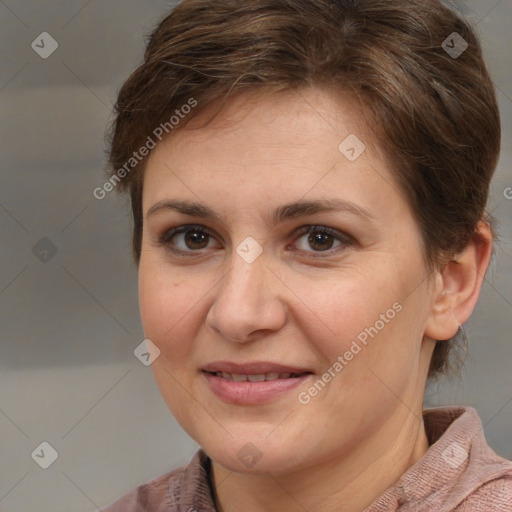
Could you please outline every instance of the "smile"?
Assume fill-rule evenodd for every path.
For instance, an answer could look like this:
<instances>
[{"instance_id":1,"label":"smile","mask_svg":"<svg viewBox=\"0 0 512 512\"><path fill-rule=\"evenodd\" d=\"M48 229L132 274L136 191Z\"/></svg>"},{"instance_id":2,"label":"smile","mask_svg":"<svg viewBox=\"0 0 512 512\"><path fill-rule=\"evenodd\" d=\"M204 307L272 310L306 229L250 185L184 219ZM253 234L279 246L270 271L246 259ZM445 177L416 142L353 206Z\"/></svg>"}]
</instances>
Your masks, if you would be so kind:
<instances>
[{"instance_id":1,"label":"smile","mask_svg":"<svg viewBox=\"0 0 512 512\"><path fill-rule=\"evenodd\" d=\"M286 371L294 368L272 368L272 372L267 365L256 364L251 367L240 368L240 366L220 369L216 368L203 369L201 373L210 392L223 402L235 405L261 405L270 403L279 399L287 399L287 396L295 396L291 392L313 376L311 372L298 369L294 372ZM231 372L225 371L231 368Z\"/></svg>"},{"instance_id":2,"label":"smile","mask_svg":"<svg viewBox=\"0 0 512 512\"><path fill-rule=\"evenodd\" d=\"M209 372L211 374L224 379L233 381L238 382L255 382L272 381L280 379L284 379L295 378L304 375L305 373L297 374L299 373L283 373L273 372L258 374L233 374L225 372Z\"/></svg>"}]
</instances>

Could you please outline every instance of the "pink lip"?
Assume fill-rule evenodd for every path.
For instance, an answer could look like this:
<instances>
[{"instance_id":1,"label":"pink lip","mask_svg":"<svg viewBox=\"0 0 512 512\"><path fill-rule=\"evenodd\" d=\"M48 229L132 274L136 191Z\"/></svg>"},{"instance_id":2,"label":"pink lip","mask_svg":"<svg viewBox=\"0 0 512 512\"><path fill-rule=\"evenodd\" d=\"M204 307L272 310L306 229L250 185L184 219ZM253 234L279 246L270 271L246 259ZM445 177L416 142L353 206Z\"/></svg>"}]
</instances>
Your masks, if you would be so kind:
<instances>
[{"instance_id":1,"label":"pink lip","mask_svg":"<svg viewBox=\"0 0 512 512\"><path fill-rule=\"evenodd\" d=\"M307 369L266 362L258 362L239 364L224 361L210 364L203 368L202 373L206 380L210 390L222 400L227 403L241 405L255 405L267 403L294 389L312 375ZM254 375L273 372L278 373L284 373L301 374L295 377L258 382L236 382L216 376L214 372L224 372L234 374Z\"/></svg>"}]
</instances>

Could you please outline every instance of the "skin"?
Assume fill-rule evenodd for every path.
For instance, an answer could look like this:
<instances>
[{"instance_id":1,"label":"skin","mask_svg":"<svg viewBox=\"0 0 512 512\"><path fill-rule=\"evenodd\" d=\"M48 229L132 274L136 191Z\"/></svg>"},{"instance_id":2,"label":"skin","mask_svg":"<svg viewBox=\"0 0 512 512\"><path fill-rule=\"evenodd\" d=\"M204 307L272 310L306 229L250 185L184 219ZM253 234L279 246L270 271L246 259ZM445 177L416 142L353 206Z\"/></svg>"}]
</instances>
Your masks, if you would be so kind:
<instances>
[{"instance_id":1,"label":"skin","mask_svg":"<svg viewBox=\"0 0 512 512\"><path fill-rule=\"evenodd\" d=\"M422 419L423 394L435 339L450 339L473 310L490 257L491 237L488 226L481 224L480 232L487 242L471 245L443 268L432 272L425 265L419 228L384 156L365 125L358 104L349 98L335 99L328 91L315 88L269 96L243 95L232 98L211 124L204 126L208 109L153 150L145 171L143 199L143 237L139 276L139 297L144 333L162 352L151 366L163 399L182 427L213 460L212 478L219 511L360 511L371 504L429 449ZM314 374L302 386L264 405L239 405L222 402L210 389L199 369L217 360L278 362L310 369ZM298 401L298 393L309 389L366 328L372 326L397 302L402 308L306 406ZM370 220L346 211L308 214L269 226L264 222L274 209L291 201L338 198L369 211ZM147 215L156 203L171 200L199 202L217 212L219 219L205 219L164 208ZM203 244L191 245L183 234L157 242L172 227L197 224L212 232ZM328 226L353 242L327 235L320 244L308 243L308 234L295 234L302 226ZM367 146L363 154L352 163L337 148L349 134L355 134ZM264 251L253 263L248 263L235 252L238 246L251 235ZM252 443L262 458L249 468L236 456L246 443ZM187 251L181 257L172 252L171 247Z\"/></svg>"}]
</instances>

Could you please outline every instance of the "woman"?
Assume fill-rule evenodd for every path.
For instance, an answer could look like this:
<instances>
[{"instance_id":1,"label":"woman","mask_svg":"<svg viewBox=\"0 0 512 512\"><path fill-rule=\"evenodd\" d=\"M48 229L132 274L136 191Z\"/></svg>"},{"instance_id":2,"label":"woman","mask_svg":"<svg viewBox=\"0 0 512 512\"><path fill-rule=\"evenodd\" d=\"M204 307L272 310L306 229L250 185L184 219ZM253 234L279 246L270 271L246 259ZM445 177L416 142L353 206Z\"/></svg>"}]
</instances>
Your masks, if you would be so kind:
<instances>
[{"instance_id":1,"label":"woman","mask_svg":"<svg viewBox=\"0 0 512 512\"><path fill-rule=\"evenodd\" d=\"M134 254L139 267L140 311L153 371L164 400L185 431L202 447L190 464L137 488L105 509L109 512L148 511L455 511L512 510L512 463L496 455L487 444L475 409L458 407L422 411L426 381L450 370L450 353L475 306L492 252L493 232L484 208L499 152L500 126L496 98L475 34L465 22L436 0L256 0L251 2L187 0L176 7L151 35L143 63L129 78L119 93L112 133L110 183L130 192L134 219Z\"/></svg>"}]
</instances>

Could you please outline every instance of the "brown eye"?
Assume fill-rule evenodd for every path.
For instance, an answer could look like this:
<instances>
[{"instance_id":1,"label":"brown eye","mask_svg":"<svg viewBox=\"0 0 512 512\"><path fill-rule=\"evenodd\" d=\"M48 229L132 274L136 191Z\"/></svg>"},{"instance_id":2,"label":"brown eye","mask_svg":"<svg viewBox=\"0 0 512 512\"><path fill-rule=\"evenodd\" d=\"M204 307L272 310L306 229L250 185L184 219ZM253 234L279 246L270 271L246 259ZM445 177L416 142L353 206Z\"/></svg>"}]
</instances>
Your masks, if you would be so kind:
<instances>
[{"instance_id":1,"label":"brown eye","mask_svg":"<svg viewBox=\"0 0 512 512\"><path fill-rule=\"evenodd\" d=\"M313 253L328 253L325 255L330 255L354 244L354 240L350 237L330 228L323 226L307 226L301 228L297 234L296 242L294 243L299 251Z\"/></svg>"},{"instance_id":2,"label":"brown eye","mask_svg":"<svg viewBox=\"0 0 512 512\"><path fill-rule=\"evenodd\" d=\"M180 254L198 252L204 249L211 247L210 243L213 239L213 235L204 228L196 226L179 226L181 227L174 228L164 233L158 240L158 244L173 252Z\"/></svg>"},{"instance_id":3,"label":"brown eye","mask_svg":"<svg viewBox=\"0 0 512 512\"><path fill-rule=\"evenodd\" d=\"M201 249L205 248L208 244L209 238L209 234L203 233L196 231L189 231L184 233L185 234L184 241L187 248L192 249Z\"/></svg>"},{"instance_id":4,"label":"brown eye","mask_svg":"<svg viewBox=\"0 0 512 512\"><path fill-rule=\"evenodd\" d=\"M323 251L331 249L334 243L334 237L329 234L318 232L309 234L308 241L309 246L319 251Z\"/></svg>"}]
</instances>

